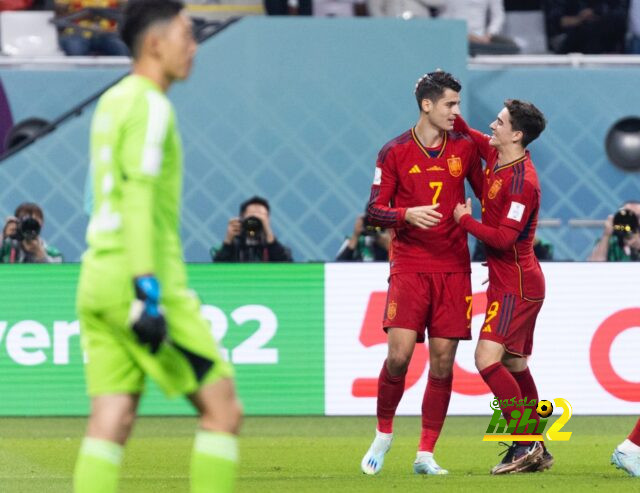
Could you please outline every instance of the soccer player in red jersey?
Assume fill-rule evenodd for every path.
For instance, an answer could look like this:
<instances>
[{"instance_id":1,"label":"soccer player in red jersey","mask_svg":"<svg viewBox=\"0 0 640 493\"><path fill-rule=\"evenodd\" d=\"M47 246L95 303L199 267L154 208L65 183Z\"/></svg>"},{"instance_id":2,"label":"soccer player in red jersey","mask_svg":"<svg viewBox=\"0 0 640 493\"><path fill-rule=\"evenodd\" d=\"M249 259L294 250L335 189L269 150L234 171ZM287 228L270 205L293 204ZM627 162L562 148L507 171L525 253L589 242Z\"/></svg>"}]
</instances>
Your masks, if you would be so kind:
<instances>
[{"instance_id":1,"label":"soccer player in red jersey","mask_svg":"<svg viewBox=\"0 0 640 493\"><path fill-rule=\"evenodd\" d=\"M622 469L632 476L636 477L640 477L640 418L631 433L622 443L617 446L612 455L611 461L617 468Z\"/></svg>"},{"instance_id":2,"label":"soccer player in red jersey","mask_svg":"<svg viewBox=\"0 0 640 493\"><path fill-rule=\"evenodd\" d=\"M496 397L502 401L514 398L519 403L522 398L538 400L537 388L527 365L527 358L532 352L535 323L545 295L545 283L543 274L533 249L533 245L541 200L541 192L535 168L526 147L541 134L546 123L543 115L533 104L517 100L508 100L491 126L492 136L470 129L461 119L456 128L463 127L477 144L481 155L486 160L482 196L482 224L471 217L471 200L457 205L454 211L454 219L465 230L486 244L489 273L489 286L487 294L487 310L475 354L476 365L482 377ZM548 469L553 463L553 456L538 442L513 442L501 463L492 468L492 474L499 474ZM503 413L508 420L514 410L524 413L524 406L502 406ZM540 421L534 408L532 418Z\"/></svg>"},{"instance_id":3,"label":"soccer player in red jersey","mask_svg":"<svg viewBox=\"0 0 640 493\"><path fill-rule=\"evenodd\" d=\"M478 197L482 187L482 170L477 148L469 137L452 131L456 117L460 112L460 83L449 73L437 71L423 76L418 82L415 93L420 112L417 125L384 146L378 156L368 209L368 219L371 224L390 229L392 233L389 288L383 326L388 335L388 353L378 380L376 437L361 462L362 472L374 475L381 470L385 455L391 446L393 417L404 391L406 374L416 343L425 341L425 329L428 333L430 370L422 407L422 431L414 471L421 474L448 474L434 460L433 451L446 415L451 394L453 364L459 339L470 339L471 307L470 259L465 232L454 221L452 213L457 203L464 199L464 179L468 179Z\"/></svg>"}]
</instances>

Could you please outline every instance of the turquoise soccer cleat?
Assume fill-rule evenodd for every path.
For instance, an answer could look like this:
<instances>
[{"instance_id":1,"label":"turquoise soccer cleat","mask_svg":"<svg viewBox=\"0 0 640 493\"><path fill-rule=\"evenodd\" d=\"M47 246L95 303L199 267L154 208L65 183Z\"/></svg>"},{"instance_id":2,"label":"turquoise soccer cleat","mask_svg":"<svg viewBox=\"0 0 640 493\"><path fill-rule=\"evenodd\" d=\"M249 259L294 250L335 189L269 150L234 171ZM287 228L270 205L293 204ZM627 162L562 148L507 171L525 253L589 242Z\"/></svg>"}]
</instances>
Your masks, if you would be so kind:
<instances>
[{"instance_id":1,"label":"turquoise soccer cleat","mask_svg":"<svg viewBox=\"0 0 640 493\"><path fill-rule=\"evenodd\" d=\"M616 468L624 470L630 475L636 477L640 477L640 453L625 453L616 448L611 457L611 464L615 465Z\"/></svg>"},{"instance_id":2,"label":"turquoise soccer cleat","mask_svg":"<svg viewBox=\"0 0 640 493\"><path fill-rule=\"evenodd\" d=\"M384 461L384 457L391 447L392 437L381 437L379 433L377 433L375 438L361 462L361 469L364 474L371 475L378 474L382 468Z\"/></svg>"}]
</instances>

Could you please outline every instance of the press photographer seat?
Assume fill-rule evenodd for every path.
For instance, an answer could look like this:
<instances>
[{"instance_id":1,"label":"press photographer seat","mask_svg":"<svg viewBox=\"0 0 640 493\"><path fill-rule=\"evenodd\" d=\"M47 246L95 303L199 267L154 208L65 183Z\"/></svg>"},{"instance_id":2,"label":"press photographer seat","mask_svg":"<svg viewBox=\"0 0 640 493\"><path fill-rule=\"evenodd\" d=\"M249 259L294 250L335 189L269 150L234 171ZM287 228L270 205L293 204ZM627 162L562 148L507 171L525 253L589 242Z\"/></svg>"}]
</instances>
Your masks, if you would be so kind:
<instances>
[{"instance_id":1,"label":"press photographer seat","mask_svg":"<svg viewBox=\"0 0 640 493\"><path fill-rule=\"evenodd\" d=\"M51 23L54 17L54 11L5 11L0 14L0 50L2 54L10 56L33 57L64 56L63 52L59 49L57 28Z\"/></svg>"}]
</instances>

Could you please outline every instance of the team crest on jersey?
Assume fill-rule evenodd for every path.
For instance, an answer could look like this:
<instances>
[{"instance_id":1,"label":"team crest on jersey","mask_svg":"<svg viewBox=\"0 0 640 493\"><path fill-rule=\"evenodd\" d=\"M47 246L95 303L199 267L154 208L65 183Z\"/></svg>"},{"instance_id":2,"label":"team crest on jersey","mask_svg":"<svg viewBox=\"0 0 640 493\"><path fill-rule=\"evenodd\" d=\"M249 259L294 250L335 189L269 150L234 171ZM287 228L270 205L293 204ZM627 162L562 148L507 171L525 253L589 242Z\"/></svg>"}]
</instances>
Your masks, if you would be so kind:
<instances>
[{"instance_id":1,"label":"team crest on jersey","mask_svg":"<svg viewBox=\"0 0 640 493\"><path fill-rule=\"evenodd\" d=\"M494 199L498 193L500 189L502 184L502 179L498 179L493 182L488 192L488 198L490 199Z\"/></svg>"},{"instance_id":2,"label":"team crest on jersey","mask_svg":"<svg viewBox=\"0 0 640 493\"><path fill-rule=\"evenodd\" d=\"M449 158L448 157L447 162L450 174L454 177L459 177L462 172L462 162L460 157L453 156Z\"/></svg>"},{"instance_id":3,"label":"team crest on jersey","mask_svg":"<svg viewBox=\"0 0 640 493\"><path fill-rule=\"evenodd\" d=\"M394 301L392 301L388 304L387 309L387 318L392 321L395 317L397 312L397 303Z\"/></svg>"}]
</instances>

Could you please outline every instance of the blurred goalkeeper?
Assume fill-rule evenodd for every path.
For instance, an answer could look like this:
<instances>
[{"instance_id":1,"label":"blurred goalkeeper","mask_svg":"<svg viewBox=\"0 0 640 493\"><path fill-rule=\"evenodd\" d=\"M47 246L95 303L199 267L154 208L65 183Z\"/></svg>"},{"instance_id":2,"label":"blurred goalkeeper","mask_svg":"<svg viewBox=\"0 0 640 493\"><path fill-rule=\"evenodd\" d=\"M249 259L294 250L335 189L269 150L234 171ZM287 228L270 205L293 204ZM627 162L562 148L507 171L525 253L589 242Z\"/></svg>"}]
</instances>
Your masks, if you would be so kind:
<instances>
[{"instance_id":1,"label":"blurred goalkeeper","mask_svg":"<svg viewBox=\"0 0 640 493\"><path fill-rule=\"evenodd\" d=\"M199 301L188 289L179 236L179 210L182 175L181 145L173 108L165 94L173 82L188 78L196 48L191 22L184 12L182 3L175 0L136 0L128 3L121 29L122 37L133 55L133 72L101 97L94 115L91 132L91 153L94 207L87 234L89 248L83 258L78 290L77 305L83 346L89 358L85 368L91 411L87 433L79 452L74 475L75 493L110 493L116 491L124 446L131 431L146 375L150 376L168 396L186 395L201 416L191 459L191 492L225 492L233 490L237 459L237 434L241 417L241 408L235 394L232 367L221 358L207 323L201 316Z\"/></svg>"}]
</instances>

